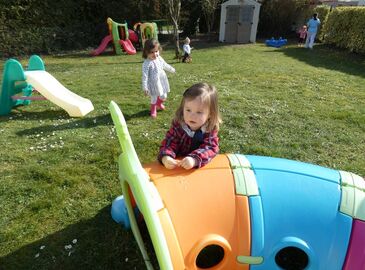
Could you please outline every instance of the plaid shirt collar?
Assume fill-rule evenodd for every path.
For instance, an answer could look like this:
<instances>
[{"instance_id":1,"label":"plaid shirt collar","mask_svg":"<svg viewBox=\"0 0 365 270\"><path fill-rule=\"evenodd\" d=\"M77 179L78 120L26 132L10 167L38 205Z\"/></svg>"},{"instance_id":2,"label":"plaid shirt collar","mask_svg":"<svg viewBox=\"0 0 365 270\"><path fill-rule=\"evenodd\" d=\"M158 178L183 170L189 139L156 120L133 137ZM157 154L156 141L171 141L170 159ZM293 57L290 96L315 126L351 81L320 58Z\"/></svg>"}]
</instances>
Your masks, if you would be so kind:
<instances>
[{"instance_id":1,"label":"plaid shirt collar","mask_svg":"<svg viewBox=\"0 0 365 270\"><path fill-rule=\"evenodd\" d=\"M181 126L182 128L186 133L189 137L193 138L195 133L195 131L191 130L189 126L184 123ZM206 125L203 125L200 129L203 133L203 135L206 131Z\"/></svg>"}]
</instances>

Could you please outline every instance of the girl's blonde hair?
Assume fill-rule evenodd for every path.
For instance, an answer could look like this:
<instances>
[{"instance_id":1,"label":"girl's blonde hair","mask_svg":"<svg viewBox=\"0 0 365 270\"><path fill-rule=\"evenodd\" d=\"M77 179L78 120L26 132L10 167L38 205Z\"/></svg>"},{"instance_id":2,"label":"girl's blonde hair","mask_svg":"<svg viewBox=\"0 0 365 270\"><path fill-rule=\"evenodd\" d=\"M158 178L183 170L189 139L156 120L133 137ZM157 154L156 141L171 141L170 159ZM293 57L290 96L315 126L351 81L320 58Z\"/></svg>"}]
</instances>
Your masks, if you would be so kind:
<instances>
[{"instance_id":1,"label":"girl's blonde hair","mask_svg":"<svg viewBox=\"0 0 365 270\"><path fill-rule=\"evenodd\" d=\"M206 83L198 83L185 90L184 94L179 107L176 111L174 120L182 124L184 123L184 119L183 114L184 106L186 101L190 101L199 98L204 105L209 107L209 116L207 122L206 128L208 132L215 130L219 131L219 124L222 122L221 119L218 106L218 98L217 91L215 87Z\"/></svg>"},{"instance_id":2,"label":"girl's blonde hair","mask_svg":"<svg viewBox=\"0 0 365 270\"><path fill-rule=\"evenodd\" d=\"M144 59L148 58L148 54L157 46L158 46L158 50L161 52L162 49L161 48L160 44L158 40L153 38L154 39L149 39L145 41L143 51L142 56Z\"/></svg>"},{"instance_id":3,"label":"girl's blonde hair","mask_svg":"<svg viewBox=\"0 0 365 270\"><path fill-rule=\"evenodd\" d=\"M190 43L190 41L189 37L186 37L184 41L184 44L186 44Z\"/></svg>"}]
</instances>

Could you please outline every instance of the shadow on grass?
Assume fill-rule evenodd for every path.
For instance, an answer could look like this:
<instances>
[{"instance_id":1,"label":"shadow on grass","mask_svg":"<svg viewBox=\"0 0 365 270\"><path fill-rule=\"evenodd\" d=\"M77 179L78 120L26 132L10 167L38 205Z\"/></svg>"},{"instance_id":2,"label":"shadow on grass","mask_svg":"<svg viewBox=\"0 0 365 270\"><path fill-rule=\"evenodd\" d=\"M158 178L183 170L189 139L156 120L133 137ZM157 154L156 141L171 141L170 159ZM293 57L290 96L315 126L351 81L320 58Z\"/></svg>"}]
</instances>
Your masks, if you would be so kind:
<instances>
[{"instance_id":1,"label":"shadow on grass","mask_svg":"<svg viewBox=\"0 0 365 270\"><path fill-rule=\"evenodd\" d=\"M70 118L66 111L61 109L57 110L47 110L35 112L33 111L28 111L30 107L21 105L14 108L12 109L20 114L13 114L13 118L10 120L24 120L24 118L27 118L33 120L50 120L65 119Z\"/></svg>"},{"instance_id":2,"label":"shadow on grass","mask_svg":"<svg viewBox=\"0 0 365 270\"><path fill-rule=\"evenodd\" d=\"M54 54L53 57L56 58L66 58L64 57L71 58L84 58L103 57L116 56L115 52L114 51L110 45L107 49L100 54L96 56L92 55L92 53L97 47L83 50L73 51L67 51L59 53Z\"/></svg>"},{"instance_id":3,"label":"shadow on grass","mask_svg":"<svg viewBox=\"0 0 365 270\"><path fill-rule=\"evenodd\" d=\"M365 57L363 56L333 48L321 44L315 46L313 50L302 48L304 47L284 47L275 51L269 51L272 52L279 52L315 67L320 67L325 68L330 70L334 70L351 75L362 77L365 77Z\"/></svg>"},{"instance_id":4,"label":"shadow on grass","mask_svg":"<svg viewBox=\"0 0 365 270\"><path fill-rule=\"evenodd\" d=\"M15 107L11 110L17 112L15 113L11 112L7 115L3 116L0 116L0 122L16 121L19 120L23 121L24 119L35 120L54 120L65 119L70 118L67 113L63 110L46 110L39 112L26 111L28 106L19 105L21 106L19 106Z\"/></svg>"},{"instance_id":5,"label":"shadow on grass","mask_svg":"<svg viewBox=\"0 0 365 270\"><path fill-rule=\"evenodd\" d=\"M70 58L74 59L91 58L98 58L99 60L103 60L103 58L108 58L109 60L111 56L112 57L117 61L113 62L109 62L105 63L101 61L97 63L93 63L93 65L99 65L97 66L119 64L123 65L134 64L142 64L143 62L142 55L140 55L140 61L129 61L129 58L127 58L131 56L127 54L117 55L114 53L107 53L105 54L103 53L97 56L91 56L86 53L81 53L83 52L77 53L78 52L74 53L71 53L66 55L60 56L55 56L55 58Z\"/></svg>"},{"instance_id":6,"label":"shadow on grass","mask_svg":"<svg viewBox=\"0 0 365 270\"><path fill-rule=\"evenodd\" d=\"M145 269L144 262L132 233L113 221L110 214L110 206L105 206L97 215L90 219L81 221L75 224L70 225L64 229L47 236L32 243L23 246L17 250L6 255L0 258L0 269L8 269L6 270L19 269Z\"/></svg>"},{"instance_id":7,"label":"shadow on grass","mask_svg":"<svg viewBox=\"0 0 365 270\"><path fill-rule=\"evenodd\" d=\"M89 128L93 128L97 126L107 126L112 125L112 120L110 114L101 115L94 117L75 120L72 119L69 123L46 125L35 127L29 129L25 129L16 133L19 136L31 135L38 134L42 131L44 134L51 133L57 131L70 129ZM40 113L32 113L34 119L60 119L60 117L54 118L40 118L45 117L44 112ZM63 120L70 118L66 116ZM32 119L32 116L29 117Z\"/></svg>"},{"instance_id":8,"label":"shadow on grass","mask_svg":"<svg viewBox=\"0 0 365 270\"><path fill-rule=\"evenodd\" d=\"M123 113L124 116L126 121L128 121L135 118L139 118L150 117L150 111L148 110L143 110L136 113L132 114L125 114Z\"/></svg>"},{"instance_id":9,"label":"shadow on grass","mask_svg":"<svg viewBox=\"0 0 365 270\"><path fill-rule=\"evenodd\" d=\"M64 113L64 117L60 117L60 113L57 111L45 111L43 112L37 112L27 113L26 117L33 120L58 120L62 119L66 122L68 118L71 120L66 123L58 124L51 124L34 127L29 129L25 129L16 133L18 136L22 136L33 135L41 133L47 134L56 131L72 129L78 129L82 128L86 129L90 128L94 128L97 126L110 126L114 125L112 121L110 113L94 117L78 119L79 120L70 119L68 115ZM124 114L125 120L128 121L135 118L141 118L150 117L150 110L143 110L132 114ZM24 115L21 117L15 117L10 120L6 119L9 121L24 120Z\"/></svg>"}]
</instances>

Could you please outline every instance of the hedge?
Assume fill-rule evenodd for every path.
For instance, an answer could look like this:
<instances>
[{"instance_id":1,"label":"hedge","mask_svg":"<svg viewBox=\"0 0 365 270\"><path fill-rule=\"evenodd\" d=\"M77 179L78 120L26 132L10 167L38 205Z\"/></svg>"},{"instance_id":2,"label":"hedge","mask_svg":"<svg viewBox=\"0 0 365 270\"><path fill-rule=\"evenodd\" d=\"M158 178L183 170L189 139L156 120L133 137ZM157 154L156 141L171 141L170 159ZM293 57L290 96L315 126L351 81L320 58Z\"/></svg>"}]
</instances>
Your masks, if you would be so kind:
<instances>
[{"instance_id":1,"label":"hedge","mask_svg":"<svg viewBox=\"0 0 365 270\"><path fill-rule=\"evenodd\" d=\"M76 49L80 49L97 46L102 39L108 32L106 21L109 16L115 21L122 23L126 21L129 23L138 21L145 11L152 19L157 15L152 12L150 7L144 6L133 0L80 0L76 1L72 0L7 0L5 1L0 1L0 57L10 57L20 55L27 55L35 53L49 53Z\"/></svg>"},{"instance_id":2,"label":"hedge","mask_svg":"<svg viewBox=\"0 0 365 270\"><path fill-rule=\"evenodd\" d=\"M334 9L329 13L326 21L323 27L324 39L324 43L336 46L337 47L347 49L352 52L361 53L365 53L365 7L339 7Z\"/></svg>"}]
</instances>

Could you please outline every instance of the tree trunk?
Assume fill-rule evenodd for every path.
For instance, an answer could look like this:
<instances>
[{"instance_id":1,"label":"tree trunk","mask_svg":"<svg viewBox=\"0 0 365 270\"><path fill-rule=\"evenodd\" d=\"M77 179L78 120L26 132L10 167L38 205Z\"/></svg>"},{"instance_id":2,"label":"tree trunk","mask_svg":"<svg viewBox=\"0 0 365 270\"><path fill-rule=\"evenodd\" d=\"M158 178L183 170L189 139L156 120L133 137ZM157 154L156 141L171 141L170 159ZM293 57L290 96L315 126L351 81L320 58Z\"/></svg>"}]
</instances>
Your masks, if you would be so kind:
<instances>
[{"instance_id":1,"label":"tree trunk","mask_svg":"<svg viewBox=\"0 0 365 270\"><path fill-rule=\"evenodd\" d=\"M179 41L178 24L180 16L180 12L181 4L180 0L168 0L168 3L170 15L173 23L174 38L175 54L175 58L178 59L179 57Z\"/></svg>"},{"instance_id":2,"label":"tree trunk","mask_svg":"<svg viewBox=\"0 0 365 270\"><path fill-rule=\"evenodd\" d=\"M175 54L175 59L178 59L180 55L179 42L179 38L178 25L175 25L174 23L174 35L173 39L174 38Z\"/></svg>"}]
</instances>

